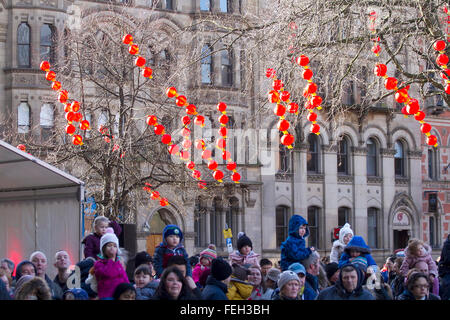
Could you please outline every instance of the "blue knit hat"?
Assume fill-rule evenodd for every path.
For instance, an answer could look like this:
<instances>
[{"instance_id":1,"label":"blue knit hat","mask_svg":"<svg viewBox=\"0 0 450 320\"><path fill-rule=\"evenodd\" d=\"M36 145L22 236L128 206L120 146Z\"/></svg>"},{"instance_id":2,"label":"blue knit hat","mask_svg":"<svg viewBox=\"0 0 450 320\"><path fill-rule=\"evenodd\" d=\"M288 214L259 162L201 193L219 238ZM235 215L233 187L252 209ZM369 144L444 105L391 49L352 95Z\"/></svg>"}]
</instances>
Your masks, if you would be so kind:
<instances>
[{"instance_id":1,"label":"blue knit hat","mask_svg":"<svg viewBox=\"0 0 450 320\"><path fill-rule=\"evenodd\" d=\"M171 235L176 235L180 237L180 242L181 242L183 238L183 234L181 230L178 226L171 224L170 224L166 226L163 231L163 234L164 242L166 238Z\"/></svg>"}]
</instances>

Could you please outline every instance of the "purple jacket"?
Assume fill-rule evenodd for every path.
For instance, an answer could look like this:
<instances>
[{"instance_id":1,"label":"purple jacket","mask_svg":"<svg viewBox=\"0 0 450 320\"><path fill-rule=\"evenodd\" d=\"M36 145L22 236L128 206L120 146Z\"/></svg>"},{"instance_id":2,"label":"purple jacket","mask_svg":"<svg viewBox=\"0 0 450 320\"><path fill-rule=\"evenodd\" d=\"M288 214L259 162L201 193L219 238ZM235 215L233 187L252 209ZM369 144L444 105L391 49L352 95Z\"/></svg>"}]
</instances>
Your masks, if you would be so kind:
<instances>
[{"instance_id":1,"label":"purple jacket","mask_svg":"<svg viewBox=\"0 0 450 320\"><path fill-rule=\"evenodd\" d=\"M414 268L414 267L417 263L421 261L427 263L428 267L429 274L433 274L436 277L438 277L438 271L437 266L433 259L431 255L432 250L430 246L426 244L425 243L424 247L427 252L424 256L420 256L420 257L415 256L410 253L408 248L405 249L405 258L400 268L400 272L405 278L407 274L410 269Z\"/></svg>"},{"instance_id":2,"label":"purple jacket","mask_svg":"<svg viewBox=\"0 0 450 320\"><path fill-rule=\"evenodd\" d=\"M85 245L84 250L84 258L92 257L97 260L100 258L97 256L100 252L100 242L101 236L96 233L91 233L82 240L82 244L84 244ZM109 226L113 228L115 234L118 236L121 234L122 230L120 226L117 222L113 221L111 221L109 225Z\"/></svg>"},{"instance_id":3,"label":"purple jacket","mask_svg":"<svg viewBox=\"0 0 450 320\"><path fill-rule=\"evenodd\" d=\"M94 272L97 282L97 291L99 299L105 298L112 297L115 289L119 284L124 282L129 283L128 277L120 261L114 261L110 259L101 259L96 261L94 265Z\"/></svg>"}]
</instances>

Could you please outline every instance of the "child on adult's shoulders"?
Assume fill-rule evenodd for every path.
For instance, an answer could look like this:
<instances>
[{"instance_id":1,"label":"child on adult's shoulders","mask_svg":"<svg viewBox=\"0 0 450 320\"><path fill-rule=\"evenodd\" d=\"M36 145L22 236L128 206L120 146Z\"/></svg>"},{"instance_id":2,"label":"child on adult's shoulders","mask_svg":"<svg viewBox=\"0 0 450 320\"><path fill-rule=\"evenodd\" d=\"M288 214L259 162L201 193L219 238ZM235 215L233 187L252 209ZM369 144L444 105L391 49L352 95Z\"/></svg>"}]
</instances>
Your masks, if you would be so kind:
<instances>
[{"instance_id":1,"label":"child on adult's shoulders","mask_svg":"<svg viewBox=\"0 0 450 320\"><path fill-rule=\"evenodd\" d=\"M246 264L253 265L258 265L258 259L260 255L255 253L253 250L252 240L243 232L239 232L238 236L237 245L237 250L229 254L229 259L230 265L237 264L241 266Z\"/></svg>"},{"instance_id":2,"label":"child on adult's shoulders","mask_svg":"<svg viewBox=\"0 0 450 320\"><path fill-rule=\"evenodd\" d=\"M94 232L85 237L82 241L82 244L84 244L84 258L92 257L97 260L99 259L98 255L101 254L100 241L101 237L106 234L109 227L113 229L115 235L118 236L121 234L122 230L119 224L114 221L110 221L107 217L103 216L97 216L94 220L93 224Z\"/></svg>"},{"instance_id":3,"label":"child on adult's shoulders","mask_svg":"<svg viewBox=\"0 0 450 320\"><path fill-rule=\"evenodd\" d=\"M345 248L343 253L339 261L339 268L348 263L351 263L353 260L360 261L360 257L364 258L364 260L367 260L367 266L372 268L376 273L379 269L371 254L371 250L369 246L364 241L363 237L359 236L354 236L350 241Z\"/></svg>"},{"instance_id":4,"label":"child on adult's shoulders","mask_svg":"<svg viewBox=\"0 0 450 320\"><path fill-rule=\"evenodd\" d=\"M212 261L212 260L217 258L216 248L214 244L210 244L207 248L200 253L200 257L199 261L195 266L192 272L192 277L195 283L198 285L200 284L200 280L202 276L203 273L209 271Z\"/></svg>"}]
</instances>

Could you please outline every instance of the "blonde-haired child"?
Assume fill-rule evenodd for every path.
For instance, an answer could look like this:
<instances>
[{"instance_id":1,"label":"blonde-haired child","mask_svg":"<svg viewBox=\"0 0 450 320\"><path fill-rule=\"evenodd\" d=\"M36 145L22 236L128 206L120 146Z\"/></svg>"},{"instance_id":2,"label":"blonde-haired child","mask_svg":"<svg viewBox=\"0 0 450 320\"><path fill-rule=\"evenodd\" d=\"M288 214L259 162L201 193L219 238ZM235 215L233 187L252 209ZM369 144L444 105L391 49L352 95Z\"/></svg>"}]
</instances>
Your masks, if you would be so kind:
<instances>
[{"instance_id":1,"label":"blonde-haired child","mask_svg":"<svg viewBox=\"0 0 450 320\"><path fill-rule=\"evenodd\" d=\"M428 270L430 277L430 279L433 283L434 278L438 276L437 266L433 259L431 255L431 247L423 242L422 240L416 239L409 239L408 246L405 250L405 257L400 268L400 273L404 276L406 276L409 270L413 268L418 262L425 262L428 266Z\"/></svg>"},{"instance_id":2,"label":"blonde-haired child","mask_svg":"<svg viewBox=\"0 0 450 320\"><path fill-rule=\"evenodd\" d=\"M101 253L100 244L100 240L103 235L107 233L108 227L112 227L117 237L121 234L122 230L119 224L114 221L110 221L107 217L103 216L97 216L94 220L93 224L94 232L85 237L81 243L85 245L84 250L84 255L85 259L89 257L92 257L97 260L99 259L98 255Z\"/></svg>"}]
</instances>

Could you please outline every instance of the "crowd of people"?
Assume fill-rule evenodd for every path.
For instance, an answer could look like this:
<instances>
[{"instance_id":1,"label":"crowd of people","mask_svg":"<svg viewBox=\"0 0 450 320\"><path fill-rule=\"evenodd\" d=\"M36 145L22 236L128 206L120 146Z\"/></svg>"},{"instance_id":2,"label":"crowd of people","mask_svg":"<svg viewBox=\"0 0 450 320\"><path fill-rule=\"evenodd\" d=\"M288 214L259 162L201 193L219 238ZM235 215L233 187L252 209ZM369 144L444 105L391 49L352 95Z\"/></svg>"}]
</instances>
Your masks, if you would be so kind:
<instances>
[{"instance_id":1,"label":"crowd of people","mask_svg":"<svg viewBox=\"0 0 450 320\"><path fill-rule=\"evenodd\" d=\"M361 236L355 235L347 222L340 230L339 238L334 242L329 256L322 257L314 247L306 247L305 239L309 236L308 222L299 215L293 215L289 222L289 235L281 246L281 256L279 261L271 261L254 252L251 239L244 233L240 232L237 241L237 249L225 257L218 257L215 245L211 244L198 255L189 256L183 245L183 232L177 225L167 225L163 231L163 241L156 247L153 257L144 250L129 258L127 252L119 247L120 225L102 216L96 218L93 225L95 231L83 239L84 259L75 264L75 268L71 268L71 258L65 250L55 253L53 265L58 272L53 280L47 274L49 262L45 253L38 251L32 253L28 260L21 261L17 266L9 258L3 258L0 263L0 300L226 300L450 300L450 236L446 239L438 262L432 259L430 246L418 239L411 239L406 247L388 257L382 268L378 267L371 254L371 249Z\"/></svg>"}]
</instances>

